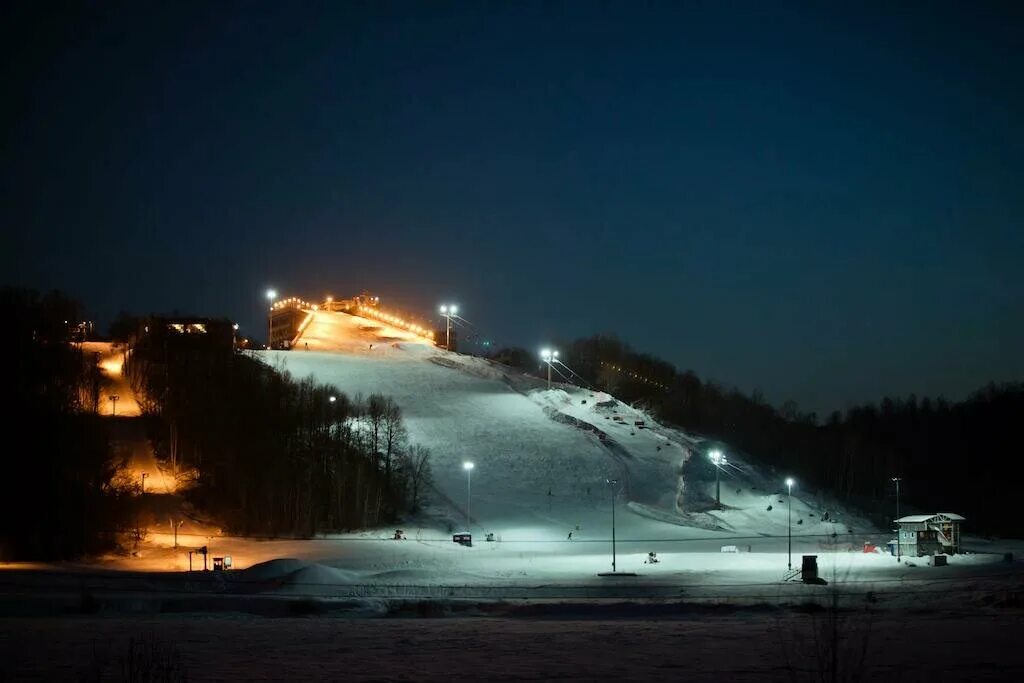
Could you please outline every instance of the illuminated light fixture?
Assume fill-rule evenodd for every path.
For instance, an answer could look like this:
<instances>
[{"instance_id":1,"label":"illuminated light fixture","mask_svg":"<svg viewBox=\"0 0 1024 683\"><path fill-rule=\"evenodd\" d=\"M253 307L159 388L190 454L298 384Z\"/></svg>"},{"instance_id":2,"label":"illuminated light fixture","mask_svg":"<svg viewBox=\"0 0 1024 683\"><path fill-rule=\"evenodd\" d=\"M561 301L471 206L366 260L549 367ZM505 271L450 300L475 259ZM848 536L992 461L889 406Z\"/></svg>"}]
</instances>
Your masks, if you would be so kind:
<instances>
[{"instance_id":1,"label":"illuminated light fixture","mask_svg":"<svg viewBox=\"0 0 1024 683\"><path fill-rule=\"evenodd\" d=\"M451 317L457 315L458 307L453 304L446 304L439 307L440 312L446 319L446 342L445 347L447 351L451 351L450 343L451 321Z\"/></svg>"},{"instance_id":2,"label":"illuminated light fixture","mask_svg":"<svg viewBox=\"0 0 1024 683\"><path fill-rule=\"evenodd\" d=\"M721 507L720 498L720 476L721 468L728 464L726 456L718 449L713 449L708 455L711 462L715 465L716 477L716 506L720 508Z\"/></svg>"},{"instance_id":3,"label":"illuminated light fixture","mask_svg":"<svg viewBox=\"0 0 1024 683\"><path fill-rule=\"evenodd\" d=\"M268 339L267 348L271 350L273 339L273 312L277 307L275 301L278 292L273 288L269 288L265 294L266 298L271 301L270 315L268 315L269 322Z\"/></svg>"},{"instance_id":4,"label":"illuminated light fixture","mask_svg":"<svg viewBox=\"0 0 1024 683\"><path fill-rule=\"evenodd\" d=\"M548 365L547 374L547 380L548 388L550 391L551 385L551 378L552 364L557 361L559 355L559 351L546 348L541 350L540 355L541 359Z\"/></svg>"}]
</instances>

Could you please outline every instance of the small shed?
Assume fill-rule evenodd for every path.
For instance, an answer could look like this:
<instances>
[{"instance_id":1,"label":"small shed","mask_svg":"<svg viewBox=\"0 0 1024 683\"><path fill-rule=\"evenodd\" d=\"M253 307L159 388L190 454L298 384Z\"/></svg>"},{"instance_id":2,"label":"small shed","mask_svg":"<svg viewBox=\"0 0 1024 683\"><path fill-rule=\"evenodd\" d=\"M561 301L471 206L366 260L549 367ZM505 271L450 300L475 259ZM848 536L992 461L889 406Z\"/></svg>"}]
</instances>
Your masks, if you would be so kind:
<instances>
[{"instance_id":1,"label":"small shed","mask_svg":"<svg viewBox=\"0 0 1024 683\"><path fill-rule=\"evenodd\" d=\"M965 518L955 513L935 513L905 516L895 520L898 526L899 554L912 557L939 554L956 554L961 552L961 525Z\"/></svg>"}]
</instances>

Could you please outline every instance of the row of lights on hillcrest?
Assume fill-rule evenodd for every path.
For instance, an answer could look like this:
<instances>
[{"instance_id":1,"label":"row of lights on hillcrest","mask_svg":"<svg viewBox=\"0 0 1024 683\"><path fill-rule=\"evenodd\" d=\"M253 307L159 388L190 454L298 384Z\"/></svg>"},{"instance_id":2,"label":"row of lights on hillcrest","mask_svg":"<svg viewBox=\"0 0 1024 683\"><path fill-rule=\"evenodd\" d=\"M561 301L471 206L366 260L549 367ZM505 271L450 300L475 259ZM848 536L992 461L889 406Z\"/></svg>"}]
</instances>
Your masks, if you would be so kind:
<instances>
[{"instance_id":1,"label":"row of lights on hillcrest","mask_svg":"<svg viewBox=\"0 0 1024 683\"><path fill-rule=\"evenodd\" d=\"M457 304L443 304L439 306L439 313L445 318L446 326L445 349L451 350L451 334L452 318L459 318L458 314L459 308ZM540 353L542 361L547 364L547 378L548 390L551 386L551 379L552 365L559 362L559 351L545 348ZM265 296L271 303L271 311L277 298L276 289L268 289ZM269 325L268 340L272 340L273 332L273 318L271 314ZM333 297L328 296L326 301L332 301Z\"/></svg>"}]
</instances>

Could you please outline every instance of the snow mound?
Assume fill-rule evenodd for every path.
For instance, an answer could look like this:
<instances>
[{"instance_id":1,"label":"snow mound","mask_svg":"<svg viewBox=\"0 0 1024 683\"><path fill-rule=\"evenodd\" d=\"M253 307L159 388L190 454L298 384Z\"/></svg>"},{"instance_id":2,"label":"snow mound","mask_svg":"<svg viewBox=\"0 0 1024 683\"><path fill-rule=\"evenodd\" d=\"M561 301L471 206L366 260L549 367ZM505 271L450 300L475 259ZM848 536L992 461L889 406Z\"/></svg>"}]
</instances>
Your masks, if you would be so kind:
<instances>
[{"instance_id":1,"label":"snow mound","mask_svg":"<svg viewBox=\"0 0 1024 683\"><path fill-rule=\"evenodd\" d=\"M274 589L275 593L286 595L331 595L336 593L339 586L363 584L363 576L358 573L318 564L304 563L304 566L294 571L283 580L282 584Z\"/></svg>"},{"instance_id":2,"label":"snow mound","mask_svg":"<svg viewBox=\"0 0 1024 683\"><path fill-rule=\"evenodd\" d=\"M309 565L307 561L291 558L280 558L256 564L242 571L246 580L255 581L270 581L280 579L288 576Z\"/></svg>"}]
</instances>

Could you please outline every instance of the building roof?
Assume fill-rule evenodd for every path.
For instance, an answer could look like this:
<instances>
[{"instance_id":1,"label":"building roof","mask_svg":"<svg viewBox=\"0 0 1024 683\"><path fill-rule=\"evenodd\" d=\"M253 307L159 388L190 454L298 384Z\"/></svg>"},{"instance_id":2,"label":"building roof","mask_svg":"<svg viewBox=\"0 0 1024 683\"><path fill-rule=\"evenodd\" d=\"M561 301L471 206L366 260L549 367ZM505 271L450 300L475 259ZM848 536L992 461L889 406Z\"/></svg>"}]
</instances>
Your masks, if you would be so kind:
<instances>
[{"instance_id":1,"label":"building roof","mask_svg":"<svg viewBox=\"0 0 1024 683\"><path fill-rule=\"evenodd\" d=\"M937 518L945 518L945 521L966 521L963 516L953 513L934 513L932 514L926 514L905 516L895 520L898 523L921 523L931 521Z\"/></svg>"},{"instance_id":2,"label":"building roof","mask_svg":"<svg viewBox=\"0 0 1024 683\"><path fill-rule=\"evenodd\" d=\"M935 516L931 514L925 514L923 515L915 515L905 516L895 520L896 522L901 523L918 523L927 521L933 518Z\"/></svg>"}]
</instances>

